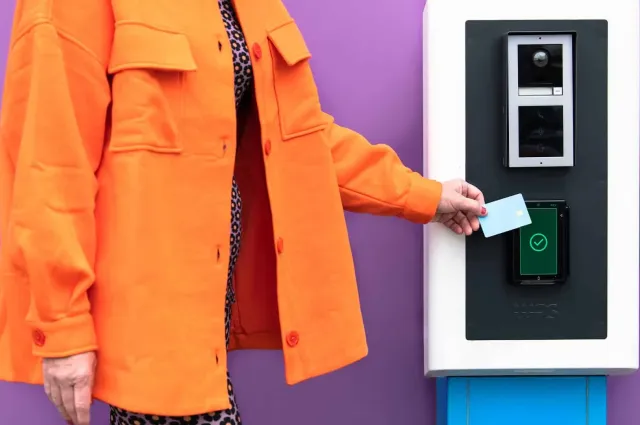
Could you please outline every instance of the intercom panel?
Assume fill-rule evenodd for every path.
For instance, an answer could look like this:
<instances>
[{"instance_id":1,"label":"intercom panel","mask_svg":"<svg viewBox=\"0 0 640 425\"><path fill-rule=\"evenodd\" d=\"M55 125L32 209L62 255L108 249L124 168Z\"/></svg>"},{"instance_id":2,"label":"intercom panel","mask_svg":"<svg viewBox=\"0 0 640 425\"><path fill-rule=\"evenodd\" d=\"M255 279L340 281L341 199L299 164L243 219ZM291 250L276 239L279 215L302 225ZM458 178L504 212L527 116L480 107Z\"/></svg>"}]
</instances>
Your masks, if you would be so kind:
<instances>
[{"instance_id":1,"label":"intercom panel","mask_svg":"<svg viewBox=\"0 0 640 425\"><path fill-rule=\"evenodd\" d=\"M497 199L516 193L522 193L526 201L555 199L571 206L573 221L565 223L568 236L565 244L561 234L552 237L547 218L554 210L530 210L534 223L511 233L492 238L474 235L466 240L466 336L467 340L598 339L607 338L607 175L608 171L607 100L607 64L592 58L606 58L608 53L608 22L601 21L470 21L466 23L466 39L475 47L466 49L466 126L465 173L467 180L482 188L487 199ZM499 72L506 65L509 84L508 116L511 167L502 167L500 144L488 141L501 139L501 98L489 94L503 87L499 77L482 84L484 76ZM574 127L581 138L575 157L580 166L551 168L549 160L566 165L573 164L573 137L561 130ZM540 61L549 65L556 63L559 72L537 72L535 62L542 55ZM536 233L534 244L546 236L549 247L536 253L528 244ZM568 259L550 258L569 245ZM566 262L583 265L566 275ZM581 107L573 110L574 80L576 97ZM552 156L522 156L531 151ZM558 108L557 116L548 110ZM504 43L510 53L504 54Z\"/></svg>"},{"instance_id":2,"label":"intercom panel","mask_svg":"<svg viewBox=\"0 0 640 425\"><path fill-rule=\"evenodd\" d=\"M575 68L574 45L576 38L576 32L521 32L511 31L504 35L505 93L506 130L504 163L509 167L568 167L574 165L574 102Z\"/></svg>"}]
</instances>

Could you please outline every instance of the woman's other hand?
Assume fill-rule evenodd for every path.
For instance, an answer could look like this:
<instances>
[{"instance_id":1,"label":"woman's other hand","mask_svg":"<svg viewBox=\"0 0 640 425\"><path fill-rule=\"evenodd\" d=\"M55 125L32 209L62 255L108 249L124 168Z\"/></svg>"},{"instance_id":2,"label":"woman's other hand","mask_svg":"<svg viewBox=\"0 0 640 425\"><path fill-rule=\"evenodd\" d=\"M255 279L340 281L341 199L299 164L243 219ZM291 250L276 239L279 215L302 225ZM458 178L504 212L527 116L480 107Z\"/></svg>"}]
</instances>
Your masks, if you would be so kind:
<instances>
[{"instance_id":1,"label":"woman's other hand","mask_svg":"<svg viewBox=\"0 0 640 425\"><path fill-rule=\"evenodd\" d=\"M482 216L486 215L484 196L480 190L474 186L461 179L456 179L442 183L442 195L433 221L441 223L456 233L461 234L470 235L480 227L478 216Z\"/></svg>"},{"instance_id":2,"label":"woman's other hand","mask_svg":"<svg viewBox=\"0 0 640 425\"><path fill-rule=\"evenodd\" d=\"M92 392L96 362L95 352L87 352L63 358L43 358L44 389L49 399L56 407L62 416L69 424L78 425L90 425L90 408L92 401Z\"/></svg>"}]
</instances>

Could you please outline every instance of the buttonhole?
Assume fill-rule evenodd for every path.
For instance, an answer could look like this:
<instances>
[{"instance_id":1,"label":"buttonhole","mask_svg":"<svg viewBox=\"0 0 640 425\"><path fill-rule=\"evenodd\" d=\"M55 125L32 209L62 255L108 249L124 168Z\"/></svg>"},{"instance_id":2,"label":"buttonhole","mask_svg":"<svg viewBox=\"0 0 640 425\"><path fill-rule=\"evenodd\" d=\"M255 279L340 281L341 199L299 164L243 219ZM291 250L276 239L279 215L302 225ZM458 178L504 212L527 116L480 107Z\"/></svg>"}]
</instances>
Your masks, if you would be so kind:
<instances>
[{"instance_id":1,"label":"buttonhole","mask_svg":"<svg viewBox=\"0 0 640 425\"><path fill-rule=\"evenodd\" d=\"M217 248L217 259L216 257L217 262L220 262L221 255L219 245Z\"/></svg>"},{"instance_id":2,"label":"buttonhole","mask_svg":"<svg viewBox=\"0 0 640 425\"><path fill-rule=\"evenodd\" d=\"M219 40L218 43L218 48L220 52L222 49L222 44Z\"/></svg>"}]
</instances>

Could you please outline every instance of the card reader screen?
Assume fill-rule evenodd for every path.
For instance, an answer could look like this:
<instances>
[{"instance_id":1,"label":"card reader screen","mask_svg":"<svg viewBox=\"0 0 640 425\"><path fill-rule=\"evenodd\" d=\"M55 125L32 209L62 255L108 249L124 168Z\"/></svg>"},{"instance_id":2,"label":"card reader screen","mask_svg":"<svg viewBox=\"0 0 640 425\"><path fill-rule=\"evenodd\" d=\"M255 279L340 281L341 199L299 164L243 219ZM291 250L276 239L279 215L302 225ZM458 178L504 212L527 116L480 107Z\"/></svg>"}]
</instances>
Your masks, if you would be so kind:
<instances>
[{"instance_id":1,"label":"card reader screen","mask_svg":"<svg viewBox=\"0 0 640 425\"><path fill-rule=\"evenodd\" d=\"M532 223L529 225L521 228L519 232L520 238L520 274L524 276L529 275L554 275L558 274L558 208L528 208Z\"/></svg>"}]
</instances>

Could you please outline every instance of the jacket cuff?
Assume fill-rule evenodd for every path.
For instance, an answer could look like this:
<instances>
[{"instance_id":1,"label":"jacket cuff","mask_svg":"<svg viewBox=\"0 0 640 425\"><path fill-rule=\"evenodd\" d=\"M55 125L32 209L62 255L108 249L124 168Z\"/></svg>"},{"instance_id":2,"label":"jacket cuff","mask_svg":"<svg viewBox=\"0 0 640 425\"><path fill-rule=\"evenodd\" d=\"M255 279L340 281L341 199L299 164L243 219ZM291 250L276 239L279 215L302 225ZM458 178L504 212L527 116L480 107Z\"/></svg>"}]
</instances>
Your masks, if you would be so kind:
<instances>
[{"instance_id":1,"label":"jacket cuff","mask_svg":"<svg viewBox=\"0 0 640 425\"><path fill-rule=\"evenodd\" d=\"M67 318L51 323L30 324L32 333L32 351L35 356L46 358L60 358L91 351L97 350L97 343L92 315L88 313L82 315Z\"/></svg>"},{"instance_id":2,"label":"jacket cuff","mask_svg":"<svg viewBox=\"0 0 640 425\"><path fill-rule=\"evenodd\" d=\"M412 222L421 224L425 224L431 221L435 215L441 198L442 190L442 184L438 181L427 179L415 172L412 176L411 188L404 208L403 217Z\"/></svg>"}]
</instances>

